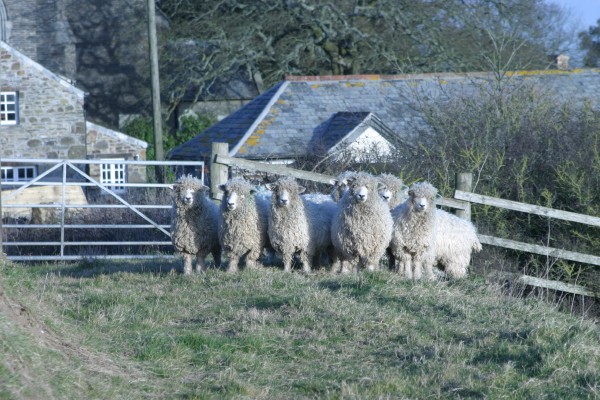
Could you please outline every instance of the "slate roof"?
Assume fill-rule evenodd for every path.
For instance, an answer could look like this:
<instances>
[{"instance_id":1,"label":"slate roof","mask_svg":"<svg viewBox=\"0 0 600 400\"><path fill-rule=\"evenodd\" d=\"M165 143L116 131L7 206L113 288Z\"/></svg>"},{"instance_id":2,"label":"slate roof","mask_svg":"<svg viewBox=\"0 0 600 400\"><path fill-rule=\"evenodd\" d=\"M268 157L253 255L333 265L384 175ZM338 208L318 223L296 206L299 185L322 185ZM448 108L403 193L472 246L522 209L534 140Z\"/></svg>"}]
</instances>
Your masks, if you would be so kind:
<instances>
[{"instance_id":1,"label":"slate roof","mask_svg":"<svg viewBox=\"0 0 600 400\"><path fill-rule=\"evenodd\" d=\"M427 130L428 126L418 109L418 99L430 99L434 101L443 101L453 94L474 94L481 83L493 81L493 75L488 73L472 73L470 74L358 75L352 76L288 77L230 115L187 142L173 149L168 154L166 158L176 160L193 160L206 159L210 154L212 141L229 142L230 155L250 159L268 159L287 158L327 151L353 130L371 124L391 142L410 142L414 137ZM572 70L520 71L509 73L511 85L533 83L563 99L572 99L578 102L589 100L594 109L600 109L600 69L578 69Z\"/></svg>"}]
</instances>

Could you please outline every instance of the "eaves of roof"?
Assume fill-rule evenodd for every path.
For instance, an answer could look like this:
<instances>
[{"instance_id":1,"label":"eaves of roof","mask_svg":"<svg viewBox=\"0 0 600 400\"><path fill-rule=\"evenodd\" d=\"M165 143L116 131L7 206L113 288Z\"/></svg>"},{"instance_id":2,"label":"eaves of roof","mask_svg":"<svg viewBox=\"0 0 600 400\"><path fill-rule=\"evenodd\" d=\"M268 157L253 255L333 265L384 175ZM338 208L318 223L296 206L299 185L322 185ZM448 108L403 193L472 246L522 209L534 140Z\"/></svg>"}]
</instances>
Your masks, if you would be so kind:
<instances>
[{"instance_id":1,"label":"eaves of roof","mask_svg":"<svg viewBox=\"0 0 600 400\"><path fill-rule=\"evenodd\" d=\"M230 152L231 155L235 154L239 145L245 141L251 135L254 128L264 116L286 83L282 82L266 91L236 111L217 123L202 132L190 140L170 150L166 156L167 159L176 160L202 160L206 159L211 155L212 142L224 142L229 144Z\"/></svg>"}]
</instances>

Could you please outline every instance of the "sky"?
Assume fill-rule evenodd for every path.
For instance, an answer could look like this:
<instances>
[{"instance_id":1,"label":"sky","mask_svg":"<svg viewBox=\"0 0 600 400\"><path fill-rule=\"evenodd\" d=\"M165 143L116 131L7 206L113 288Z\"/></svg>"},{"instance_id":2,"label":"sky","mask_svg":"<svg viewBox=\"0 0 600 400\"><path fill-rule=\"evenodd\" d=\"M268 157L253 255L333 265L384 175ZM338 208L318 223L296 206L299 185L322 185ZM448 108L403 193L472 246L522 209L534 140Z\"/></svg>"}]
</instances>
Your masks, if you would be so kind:
<instances>
[{"instance_id":1,"label":"sky","mask_svg":"<svg viewBox=\"0 0 600 400\"><path fill-rule=\"evenodd\" d=\"M600 19L600 0L546 0L549 2L556 3L564 7L571 9L574 17L578 18L580 21L580 30L587 30L591 26L595 26L598 19Z\"/></svg>"}]
</instances>

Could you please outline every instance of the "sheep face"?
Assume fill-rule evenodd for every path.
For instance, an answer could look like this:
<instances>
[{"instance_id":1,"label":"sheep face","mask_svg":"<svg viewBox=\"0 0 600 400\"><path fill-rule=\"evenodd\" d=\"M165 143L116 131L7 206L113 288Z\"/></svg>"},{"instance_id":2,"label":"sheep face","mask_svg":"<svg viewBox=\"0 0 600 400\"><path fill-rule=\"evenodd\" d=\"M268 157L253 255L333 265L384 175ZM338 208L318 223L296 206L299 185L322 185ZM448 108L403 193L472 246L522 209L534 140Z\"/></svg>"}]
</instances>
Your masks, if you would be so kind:
<instances>
[{"instance_id":1,"label":"sheep face","mask_svg":"<svg viewBox=\"0 0 600 400\"><path fill-rule=\"evenodd\" d=\"M379 193L382 198L386 203L390 203L392 199L393 194L392 191L387 188L384 189L379 192Z\"/></svg>"},{"instance_id":2,"label":"sheep face","mask_svg":"<svg viewBox=\"0 0 600 400\"><path fill-rule=\"evenodd\" d=\"M242 205L243 202L256 192L256 190L251 188L248 184L239 180L233 180L228 183L219 185L219 189L223 192L223 197L222 202L225 206L225 210L229 211L233 211Z\"/></svg>"},{"instance_id":3,"label":"sheep face","mask_svg":"<svg viewBox=\"0 0 600 400\"><path fill-rule=\"evenodd\" d=\"M430 206L430 202L428 198L422 197L413 197L412 199L413 209L417 212L425 212Z\"/></svg>"},{"instance_id":4,"label":"sheep face","mask_svg":"<svg viewBox=\"0 0 600 400\"><path fill-rule=\"evenodd\" d=\"M351 190L352 196L354 197L355 201L359 203L363 203L367 200L368 196L368 188L365 186L360 186L356 187L352 187Z\"/></svg>"},{"instance_id":5,"label":"sheep face","mask_svg":"<svg viewBox=\"0 0 600 400\"><path fill-rule=\"evenodd\" d=\"M288 207L294 196L294 194L301 194L305 192L305 188L299 185L293 181L285 179L276 184L267 185L267 188L273 192L273 202L276 206L281 207Z\"/></svg>"},{"instance_id":6,"label":"sheep face","mask_svg":"<svg viewBox=\"0 0 600 400\"><path fill-rule=\"evenodd\" d=\"M290 193L287 189L279 187L278 186L275 192L274 190L275 200L275 204L280 207L288 207L288 206L290 202Z\"/></svg>"},{"instance_id":7,"label":"sheep face","mask_svg":"<svg viewBox=\"0 0 600 400\"><path fill-rule=\"evenodd\" d=\"M382 174L377 177L380 182L386 187L380 189L379 194L383 201L387 203L390 208L394 208L402 202L407 196L408 186L405 185L401 179L391 174Z\"/></svg>"},{"instance_id":8,"label":"sheep face","mask_svg":"<svg viewBox=\"0 0 600 400\"><path fill-rule=\"evenodd\" d=\"M194 195L195 191L191 188L186 188L180 187L180 189L178 192L179 200L180 198L181 203L187 206L192 206L194 199Z\"/></svg>"},{"instance_id":9,"label":"sheep face","mask_svg":"<svg viewBox=\"0 0 600 400\"><path fill-rule=\"evenodd\" d=\"M191 176L192 175L188 175L180 178L172 187L175 192L176 199L178 203L186 207L191 207L194 202L194 198L197 191L208 189L198 179Z\"/></svg>"},{"instance_id":10,"label":"sheep face","mask_svg":"<svg viewBox=\"0 0 600 400\"><path fill-rule=\"evenodd\" d=\"M223 188L224 195L222 200L226 205L227 210L232 211L236 209L241 201L243 201L245 197L243 194L239 194L234 189Z\"/></svg>"},{"instance_id":11,"label":"sheep face","mask_svg":"<svg viewBox=\"0 0 600 400\"><path fill-rule=\"evenodd\" d=\"M372 180L358 178L353 178L346 180L345 184L348 186L348 194L352 200L356 203L365 203L369 197L369 193L377 192L385 187L385 186L377 182L373 184Z\"/></svg>"},{"instance_id":12,"label":"sheep face","mask_svg":"<svg viewBox=\"0 0 600 400\"><path fill-rule=\"evenodd\" d=\"M380 189L379 194L384 201L384 202L389 203L388 204L398 200L405 196L406 190L409 188L405 185L404 185L396 192L392 191L391 188L385 186Z\"/></svg>"},{"instance_id":13,"label":"sheep face","mask_svg":"<svg viewBox=\"0 0 600 400\"><path fill-rule=\"evenodd\" d=\"M420 183L414 184L412 188L408 191L409 196L409 200L413 210L418 213L425 212L431 208L435 207L434 202L437 196L437 190L433 186L426 182L422 182Z\"/></svg>"}]
</instances>

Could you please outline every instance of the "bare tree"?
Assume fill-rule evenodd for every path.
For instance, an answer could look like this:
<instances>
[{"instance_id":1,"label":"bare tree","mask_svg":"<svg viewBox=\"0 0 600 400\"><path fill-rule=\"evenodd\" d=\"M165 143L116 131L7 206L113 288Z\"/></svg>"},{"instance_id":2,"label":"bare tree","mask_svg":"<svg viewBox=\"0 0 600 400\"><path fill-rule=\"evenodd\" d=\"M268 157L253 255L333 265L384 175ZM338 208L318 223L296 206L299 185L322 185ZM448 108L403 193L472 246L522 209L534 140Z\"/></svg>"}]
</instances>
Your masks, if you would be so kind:
<instances>
[{"instance_id":1,"label":"bare tree","mask_svg":"<svg viewBox=\"0 0 600 400\"><path fill-rule=\"evenodd\" d=\"M516 55L510 60L514 67L547 68L548 54L555 53L568 41L569 35L562 27L563 10L542 0L346 0L329 1L309 0L203 0L164 0L159 4L172 21L172 28L162 55L165 66L160 69L168 72L165 82L173 103L193 84L199 97L209 95L217 82L227 82L241 75L247 79L261 78L268 85L274 84L287 74L315 75L372 74L454 71L477 71L489 68L489 58L497 52L493 39L508 38L519 47L506 50Z\"/></svg>"}]
</instances>

